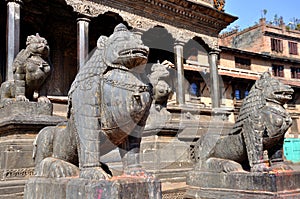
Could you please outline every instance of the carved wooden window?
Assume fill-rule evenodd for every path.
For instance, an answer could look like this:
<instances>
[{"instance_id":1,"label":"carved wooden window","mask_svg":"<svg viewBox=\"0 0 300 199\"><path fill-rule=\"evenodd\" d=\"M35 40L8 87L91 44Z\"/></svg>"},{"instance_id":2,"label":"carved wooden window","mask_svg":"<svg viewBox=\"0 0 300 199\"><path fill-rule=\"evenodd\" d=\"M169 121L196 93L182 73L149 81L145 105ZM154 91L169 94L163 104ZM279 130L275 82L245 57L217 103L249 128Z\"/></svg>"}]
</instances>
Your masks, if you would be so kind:
<instances>
[{"instance_id":1,"label":"carved wooden window","mask_svg":"<svg viewBox=\"0 0 300 199\"><path fill-rule=\"evenodd\" d=\"M278 39L271 38L271 50L277 52L282 53L283 51L283 44L282 40Z\"/></svg>"},{"instance_id":2,"label":"carved wooden window","mask_svg":"<svg viewBox=\"0 0 300 199\"><path fill-rule=\"evenodd\" d=\"M236 57L235 58L235 67L238 68L250 70L251 68L250 69L251 64L251 60L246 58Z\"/></svg>"},{"instance_id":3,"label":"carved wooden window","mask_svg":"<svg viewBox=\"0 0 300 199\"><path fill-rule=\"evenodd\" d=\"M290 68L291 74L291 78L298 79L300 79L300 67L292 67Z\"/></svg>"},{"instance_id":4,"label":"carved wooden window","mask_svg":"<svg viewBox=\"0 0 300 199\"><path fill-rule=\"evenodd\" d=\"M293 42L288 42L289 49L289 53L293 55L298 55L297 43Z\"/></svg>"},{"instance_id":5,"label":"carved wooden window","mask_svg":"<svg viewBox=\"0 0 300 199\"><path fill-rule=\"evenodd\" d=\"M277 65L273 64L272 66L272 70L273 76L282 77L284 77L284 66L282 65Z\"/></svg>"}]
</instances>

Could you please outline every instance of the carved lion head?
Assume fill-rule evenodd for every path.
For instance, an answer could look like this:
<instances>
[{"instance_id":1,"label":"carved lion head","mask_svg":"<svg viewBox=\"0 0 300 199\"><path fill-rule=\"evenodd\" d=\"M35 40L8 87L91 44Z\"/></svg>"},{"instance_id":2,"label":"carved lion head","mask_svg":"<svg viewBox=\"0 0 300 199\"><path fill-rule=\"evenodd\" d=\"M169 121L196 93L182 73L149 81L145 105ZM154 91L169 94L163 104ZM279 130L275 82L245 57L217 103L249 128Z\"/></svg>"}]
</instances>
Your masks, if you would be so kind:
<instances>
[{"instance_id":1,"label":"carved lion head","mask_svg":"<svg viewBox=\"0 0 300 199\"><path fill-rule=\"evenodd\" d=\"M27 37L26 45L27 45L26 49L32 54L35 55L39 55L44 57L48 57L49 53L49 47L45 38L39 36L38 32L36 35L31 35Z\"/></svg>"},{"instance_id":2,"label":"carved lion head","mask_svg":"<svg viewBox=\"0 0 300 199\"><path fill-rule=\"evenodd\" d=\"M263 95L266 101L270 101L282 105L292 99L292 95L294 91L290 86L285 84L281 82L277 79L271 76L269 72L266 72L261 75L260 79L256 81L255 86L262 91L262 95Z\"/></svg>"},{"instance_id":3,"label":"carved lion head","mask_svg":"<svg viewBox=\"0 0 300 199\"><path fill-rule=\"evenodd\" d=\"M120 66L130 69L146 64L148 56L149 48L143 44L141 39L136 35L128 30L126 26L122 24L120 24L115 27L114 32L110 37L102 36L99 38L97 46L104 49L104 61L108 66L120 68Z\"/></svg>"}]
</instances>

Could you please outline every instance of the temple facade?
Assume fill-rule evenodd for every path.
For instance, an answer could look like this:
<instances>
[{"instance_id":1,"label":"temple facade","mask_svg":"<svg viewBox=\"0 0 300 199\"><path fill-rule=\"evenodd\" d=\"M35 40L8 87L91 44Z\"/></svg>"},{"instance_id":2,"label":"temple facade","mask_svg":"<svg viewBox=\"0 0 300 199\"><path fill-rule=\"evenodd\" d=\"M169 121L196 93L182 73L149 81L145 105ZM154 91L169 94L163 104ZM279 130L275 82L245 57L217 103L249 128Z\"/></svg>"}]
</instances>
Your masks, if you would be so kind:
<instances>
[{"instance_id":1,"label":"temple facade","mask_svg":"<svg viewBox=\"0 0 300 199\"><path fill-rule=\"evenodd\" d=\"M0 34L1 40L0 57L2 81L13 79L12 70L12 62L19 50L25 48L26 36L38 33L47 39L51 50L50 57L54 70L51 81L50 96L66 96L73 80L79 69L84 63L90 53L96 46L96 42L100 35L110 35L117 24L123 23L142 37L144 43L150 47L149 63L155 63L167 60L174 63L177 73L176 100L177 104L185 104L184 71L184 63L186 59L196 53L203 60L203 65L210 63L211 67L216 68L216 58L219 54L218 41L218 33L238 18L224 12L224 1L200 0L196 1L158 0L118 1L105 1L67 0L43 1L11 0L7 1L1 0L0 22L2 28ZM215 92L214 106L219 106L219 93ZM215 76L217 76L217 70L214 68ZM210 81L217 81L216 77ZM219 82L215 82L216 88Z\"/></svg>"},{"instance_id":2,"label":"temple facade","mask_svg":"<svg viewBox=\"0 0 300 199\"><path fill-rule=\"evenodd\" d=\"M163 168L154 168L160 178L176 177L183 183L185 179L185 173L193 168L193 144L202 134L207 132L213 111L219 108L224 108L224 115L229 118L222 118L225 122L220 126L212 126L212 130L221 129L225 132L231 128L241 105L242 100L262 72L269 71L280 80L292 86L295 91L293 99L288 105L287 109L292 115L293 125L289 133L298 134L299 115L300 57L298 49L300 38L300 32L286 29L284 25L278 27L268 24L262 19L259 24L241 31L230 32L220 35L220 32L238 18L224 11L225 0L125 0L121 1L87 0L0 0L0 77L1 82L8 80L13 80L13 72L12 63L18 52L26 47L26 37L37 33L48 40L50 48L50 61L54 69L50 82L50 88L48 95L52 102L58 102L65 106L68 92L73 81L78 71L85 63L96 46L100 35L110 36L116 25L122 23L142 38L143 42L150 48L149 63L145 70L150 70L151 66L155 63L167 60L173 63L174 94L168 104L168 109L172 114L174 120L182 122L185 128L180 134L178 129L174 130L174 134L168 129L157 137L148 137L144 142L145 152L155 145L154 151L156 159L150 154L148 164L167 165ZM175 143L170 148L164 148L167 143ZM168 153L162 153L161 150L168 150Z\"/></svg>"}]
</instances>

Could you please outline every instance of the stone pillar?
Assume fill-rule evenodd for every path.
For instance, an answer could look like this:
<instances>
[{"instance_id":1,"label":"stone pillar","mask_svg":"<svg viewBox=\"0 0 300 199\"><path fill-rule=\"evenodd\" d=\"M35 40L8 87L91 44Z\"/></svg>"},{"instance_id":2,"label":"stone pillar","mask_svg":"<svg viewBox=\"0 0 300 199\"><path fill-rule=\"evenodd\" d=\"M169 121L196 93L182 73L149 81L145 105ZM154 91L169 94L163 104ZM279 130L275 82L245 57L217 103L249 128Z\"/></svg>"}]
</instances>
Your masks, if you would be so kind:
<instances>
[{"instance_id":1,"label":"stone pillar","mask_svg":"<svg viewBox=\"0 0 300 199\"><path fill-rule=\"evenodd\" d=\"M86 17L79 17L77 20L77 61L78 71L85 63L86 59L88 55L89 39L89 25L90 19Z\"/></svg>"},{"instance_id":2,"label":"stone pillar","mask_svg":"<svg viewBox=\"0 0 300 199\"><path fill-rule=\"evenodd\" d=\"M217 61L220 50L218 49L212 49L209 53L210 74L210 81L211 89L210 87L211 93L212 108L219 108L220 106L220 90L219 79Z\"/></svg>"},{"instance_id":3,"label":"stone pillar","mask_svg":"<svg viewBox=\"0 0 300 199\"><path fill-rule=\"evenodd\" d=\"M175 44L174 48L175 60L175 64L177 71L177 88L176 97L176 101L178 105L183 105L185 104L185 100L184 81L184 77L183 58L183 47L184 43L182 42L177 41Z\"/></svg>"},{"instance_id":4,"label":"stone pillar","mask_svg":"<svg viewBox=\"0 0 300 199\"><path fill-rule=\"evenodd\" d=\"M18 53L19 52L20 34L20 13L22 2L21 0L8 0L7 7L7 29L6 36L7 34L6 59L6 80L13 80L13 73L12 64L14 59Z\"/></svg>"}]
</instances>

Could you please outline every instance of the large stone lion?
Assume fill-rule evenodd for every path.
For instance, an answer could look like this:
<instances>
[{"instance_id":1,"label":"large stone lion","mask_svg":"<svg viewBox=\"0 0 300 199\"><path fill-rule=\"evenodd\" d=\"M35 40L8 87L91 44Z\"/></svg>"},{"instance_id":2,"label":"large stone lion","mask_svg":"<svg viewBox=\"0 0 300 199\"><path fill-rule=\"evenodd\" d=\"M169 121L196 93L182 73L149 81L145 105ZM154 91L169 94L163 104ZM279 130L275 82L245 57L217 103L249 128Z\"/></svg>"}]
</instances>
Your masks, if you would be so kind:
<instances>
[{"instance_id":1,"label":"large stone lion","mask_svg":"<svg viewBox=\"0 0 300 199\"><path fill-rule=\"evenodd\" d=\"M152 101L151 92L151 87L147 84L143 83L144 68L147 61L148 51L148 47L144 46L140 38L136 35L132 33L122 24L115 27L114 33L110 37L102 36L98 39L97 49L77 75L70 89L69 94L68 121L66 125L62 125L55 127L48 127L42 130L38 135L35 144L34 156L35 160L37 176L56 177L74 176L78 174L80 167L80 172L79 176L86 179L106 179L110 177L110 173L105 169L100 161L100 156L110 151L115 147L119 147L123 163L125 174L140 175L145 173L141 167L139 161L139 150L141 139L141 133L144 127Z\"/></svg>"},{"instance_id":2,"label":"large stone lion","mask_svg":"<svg viewBox=\"0 0 300 199\"><path fill-rule=\"evenodd\" d=\"M47 97L47 82L49 78L51 73L51 69L48 58L49 52L49 47L45 38L41 37L37 34L38 35L32 35L27 37L26 45L27 45L26 49L21 50L18 54L14 60L13 65L13 74L14 80L2 83L0 91L0 106L3 106L8 103L14 101L32 101L34 97L34 92L38 92L38 102L44 102L51 103Z\"/></svg>"},{"instance_id":3,"label":"large stone lion","mask_svg":"<svg viewBox=\"0 0 300 199\"><path fill-rule=\"evenodd\" d=\"M253 172L263 172L275 170L286 170L291 168L283 162L282 152L284 136L286 132L292 123L291 117L283 106L287 102L292 98L293 90L290 86L282 83L278 80L274 78L267 72L262 74L251 89L248 96L244 99L239 116L232 130L229 135L225 135L207 134L200 138L197 145L197 157L199 160L197 167L201 170L206 170L216 172L229 172L249 170Z\"/></svg>"}]
</instances>

